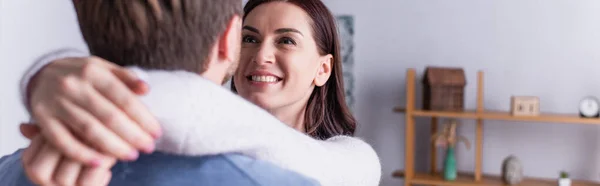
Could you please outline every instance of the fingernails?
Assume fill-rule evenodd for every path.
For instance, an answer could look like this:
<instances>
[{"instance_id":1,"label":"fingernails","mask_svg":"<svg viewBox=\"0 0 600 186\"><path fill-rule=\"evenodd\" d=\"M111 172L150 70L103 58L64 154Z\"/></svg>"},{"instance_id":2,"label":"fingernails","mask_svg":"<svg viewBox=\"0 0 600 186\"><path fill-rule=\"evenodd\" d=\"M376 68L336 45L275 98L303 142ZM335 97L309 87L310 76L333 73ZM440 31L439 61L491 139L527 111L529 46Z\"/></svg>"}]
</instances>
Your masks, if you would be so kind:
<instances>
[{"instance_id":1,"label":"fingernails","mask_svg":"<svg viewBox=\"0 0 600 186\"><path fill-rule=\"evenodd\" d=\"M91 166L94 167L98 167L102 164L102 160L100 159L96 159L92 161L91 162Z\"/></svg>"},{"instance_id":2,"label":"fingernails","mask_svg":"<svg viewBox=\"0 0 600 186\"><path fill-rule=\"evenodd\" d=\"M138 93L145 94L149 89L149 88L148 84L144 81L143 80L139 80L137 81L136 82L136 90L140 92Z\"/></svg>"},{"instance_id":3,"label":"fingernails","mask_svg":"<svg viewBox=\"0 0 600 186\"><path fill-rule=\"evenodd\" d=\"M157 139L161 137L162 135L162 131L163 130L159 129L155 131L152 135L154 139Z\"/></svg>"},{"instance_id":4,"label":"fingernails","mask_svg":"<svg viewBox=\"0 0 600 186\"><path fill-rule=\"evenodd\" d=\"M153 143L151 143L143 149L144 152L149 154L153 152L155 148L155 144Z\"/></svg>"},{"instance_id":5,"label":"fingernails","mask_svg":"<svg viewBox=\"0 0 600 186\"><path fill-rule=\"evenodd\" d=\"M129 154L126 158L126 159L131 161L136 160L139 156L139 152L135 151L133 151L133 152Z\"/></svg>"}]
</instances>

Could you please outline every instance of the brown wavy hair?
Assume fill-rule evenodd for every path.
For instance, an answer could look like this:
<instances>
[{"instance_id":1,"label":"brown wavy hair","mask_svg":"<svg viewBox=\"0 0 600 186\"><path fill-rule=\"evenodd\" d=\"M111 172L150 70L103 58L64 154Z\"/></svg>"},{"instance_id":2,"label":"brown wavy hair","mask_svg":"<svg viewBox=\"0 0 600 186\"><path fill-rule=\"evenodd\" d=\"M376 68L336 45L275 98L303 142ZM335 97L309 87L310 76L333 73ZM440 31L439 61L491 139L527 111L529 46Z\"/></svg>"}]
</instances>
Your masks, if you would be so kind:
<instances>
[{"instance_id":1,"label":"brown wavy hair","mask_svg":"<svg viewBox=\"0 0 600 186\"><path fill-rule=\"evenodd\" d=\"M302 8L311 18L313 22L313 33L320 55L332 54L333 58L333 64L332 75L328 81L321 87L315 87L308 101L305 118L305 128L308 134L314 138L321 139L326 139L338 135L348 135L353 136L356 128L356 121L345 101L345 94L343 82L343 74L341 62L340 45L336 24L334 17L327 7L319 0L249 0L243 9L244 13L243 20L256 7L265 3L274 2L287 2ZM235 92L237 92L235 85L232 80L231 89Z\"/></svg>"}]
</instances>

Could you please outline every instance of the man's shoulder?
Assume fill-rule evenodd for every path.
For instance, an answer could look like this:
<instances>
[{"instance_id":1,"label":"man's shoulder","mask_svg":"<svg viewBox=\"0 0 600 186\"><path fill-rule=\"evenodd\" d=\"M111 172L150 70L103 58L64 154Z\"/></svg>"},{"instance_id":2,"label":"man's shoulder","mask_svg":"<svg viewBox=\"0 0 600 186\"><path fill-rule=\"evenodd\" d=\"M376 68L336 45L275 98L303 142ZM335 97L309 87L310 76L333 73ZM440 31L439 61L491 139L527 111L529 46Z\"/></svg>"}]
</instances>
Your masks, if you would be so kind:
<instances>
[{"instance_id":1,"label":"man's shoulder","mask_svg":"<svg viewBox=\"0 0 600 186\"><path fill-rule=\"evenodd\" d=\"M4 156L0 158L0 183L5 186L33 186L34 184L30 182L24 173L24 170L21 161L21 157L24 149L19 149L11 154Z\"/></svg>"},{"instance_id":2,"label":"man's shoulder","mask_svg":"<svg viewBox=\"0 0 600 186\"><path fill-rule=\"evenodd\" d=\"M312 179L293 171L281 168L275 165L268 162L264 161L257 160L246 156L234 154L222 157L231 164L231 165L247 176L251 179L256 181L260 185L276 185L299 186L316 186L320 185L316 180Z\"/></svg>"},{"instance_id":3,"label":"man's shoulder","mask_svg":"<svg viewBox=\"0 0 600 186\"><path fill-rule=\"evenodd\" d=\"M298 174L278 167L274 165L245 156L236 154L227 154L204 156L187 156L175 155L164 153L157 152L147 155L141 155L139 159L134 162L119 162L113 169L113 180L111 180L111 185L126 185L129 183L155 185L157 186L168 185L217 185L256 186L281 185L298 186L317 186L316 182L302 176Z\"/></svg>"}]
</instances>

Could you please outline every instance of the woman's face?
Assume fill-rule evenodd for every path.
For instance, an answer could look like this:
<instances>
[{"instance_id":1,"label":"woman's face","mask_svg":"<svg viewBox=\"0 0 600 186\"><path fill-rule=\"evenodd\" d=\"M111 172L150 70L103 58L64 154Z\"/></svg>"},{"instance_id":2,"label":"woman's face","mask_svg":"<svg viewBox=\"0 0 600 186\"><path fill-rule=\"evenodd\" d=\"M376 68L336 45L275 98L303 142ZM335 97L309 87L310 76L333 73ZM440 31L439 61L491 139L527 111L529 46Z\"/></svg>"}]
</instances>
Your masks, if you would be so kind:
<instances>
[{"instance_id":1,"label":"woman's face","mask_svg":"<svg viewBox=\"0 0 600 186\"><path fill-rule=\"evenodd\" d=\"M300 7L284 2L272 2L259 5L246 16L243 26L241 55L239 67L235 75L234 82L239 95L263 108L271 111L292 105L305 105L313 90L316 82L319 86L324 84L323 71L330 71L326 65L330 65L331 55L320 55L313 36L312 20Z\"/></svg>"}]
</instances>

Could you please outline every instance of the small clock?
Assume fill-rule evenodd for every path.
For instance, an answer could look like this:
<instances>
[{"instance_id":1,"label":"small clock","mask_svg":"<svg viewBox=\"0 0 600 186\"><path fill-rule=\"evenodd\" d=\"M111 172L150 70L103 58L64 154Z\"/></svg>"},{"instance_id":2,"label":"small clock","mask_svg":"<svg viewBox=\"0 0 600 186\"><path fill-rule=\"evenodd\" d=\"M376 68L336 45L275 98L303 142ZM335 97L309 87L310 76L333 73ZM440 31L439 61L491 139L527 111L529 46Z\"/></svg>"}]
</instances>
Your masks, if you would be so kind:
<instances>
[{"instance_id":1,"label":"small clock","mask_svg":"<svg viewBox=\"0 0 600 186\"><path fill-rule=\"evenodd\" d=\"M593 97L589 96L591 97L587 97L580 101L579 110L580 115L581 117L592 118L596 118L600 116L600 103L597 98Z\"/></svg>"}]
</instances>

